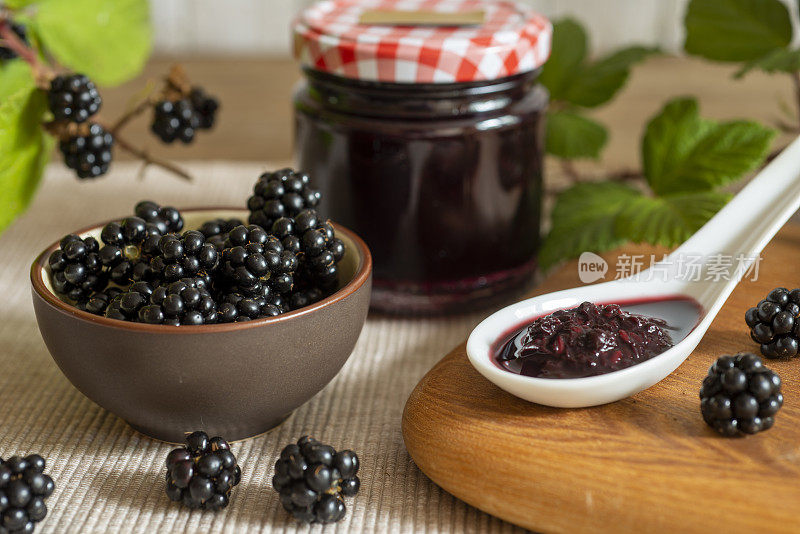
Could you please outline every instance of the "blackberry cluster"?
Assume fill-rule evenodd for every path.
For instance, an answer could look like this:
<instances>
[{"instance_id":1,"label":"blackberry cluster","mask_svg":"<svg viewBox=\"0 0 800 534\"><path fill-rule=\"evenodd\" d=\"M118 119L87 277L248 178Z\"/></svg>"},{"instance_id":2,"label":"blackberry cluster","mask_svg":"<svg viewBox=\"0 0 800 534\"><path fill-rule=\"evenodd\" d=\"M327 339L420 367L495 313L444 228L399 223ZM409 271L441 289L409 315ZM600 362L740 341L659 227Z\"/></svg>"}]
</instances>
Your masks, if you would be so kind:
<instances>
[{"instance_id":1,"label":"blackberry cluster","mask_svg":"<svg viewBox=\"0 0 800 534\"><path fill-rule=\"evenodd\" d=\"M231 230L224 244L222 255L222 274L227 292L240 294L245 297L266 298L289 293L293 286L293 274L299 264L293 252L285 251L280 241L258 225L241 225Z\"/></svg>"},{"instance_id":2,"label":"blackberry cluster","mask_svg":"<svg viewBox=\"0 0 800 534\"><path fill-rule=\"evenodd\" d=\"M84 128L77 134L64 139L60 143L60 149L64 157L66 166L76 171L77 176L82 179L98 177L108 172L112 158L112 149L114 142L112 134L96 123L88 123L88 127Z\"/></svg>"},{"instance_id":3,"label":"blackberry cluster","mask_svg":"<svg viewBox=\"0 0 800 534\"><path fill-rule=\"evenodd\" d=\"M295 253L299 258L298 279L304 287L320 288L325 292L330 292L337 284L338 269L337 265L344 255L344 243L336 237L332 224L328 220L323 221L314 209L304 209L294 217L282 217L275 221L271 229L273 235L280 239L285 249Z\"/></svg>"},{"instance_id":4,"label":"blackberry cluster","mask_svg":"<svg viewBox=\"0 0 800 534\"><path fill-rule=\"evenodd\" d=\"M702 415L706 423L722 435L733 436L744 434L752 434L771 428L774 423L774 417L783 404L783 397L781 393L781 379L776 373L765 367L757 355L750 353L740 353L733 356L726 355L719 358L710 368L707 376L703 381L700 393Z\"/></svg>"},{"instance_id":5,"label":"blackberry cluster","mask_svg":"<svg viewBox=\"0 0 800 534\"><path fill-rule=\"evenodd\" d=\"M67 121L77 123L84 122L97 113L102 105L102 100L94 83L87 76L80 74L61 75L54 78L51 82L48 94L49 107L54 116L55 120Z\"/></svg>"},{"instance_id":6,"label":"blackberry cluster","mask_svg":"<svg viewBox=\"0 0 800 534\"><path fill-rule=\"evenodd\" d=\"M337 451L332 447L321 443L309 436L304 436L295 444L289 444L281 451L280 458L276 463L272 483L275 490L279 492L282 506L299 521L311 523L330 523L340 521L346 515L346 508L343 497L355 496L360 487L360 481L357 475L359 464L358 456L351 450Z\"/></svg>"},{"instance_id":7,"label":"blackberry cluster","mask_svg":"<svg viewBox=\"0 0 800 534\"><path fill-rule=\"evenodd\" d=\"M29 45L27 38L27 33L25 29L22 25L9 21L8 24L11 30L24 44ZM9 48L0 46L0 61L13 59L17 57L17 54Z\"/></svg>"},{"instance_id":8,"label":"blackberry cluster","mask_svg":"<svg viewBox=\"0 0 800 534\"><path fill-rule=\"evenodd\" d=\"M44 473L46 461L40 455L34 454L24 457L14 456L6 460L0 459L0 533L19 533L32 534L35 529L35 524L43 520L47 514L47 508L45 501L54 491L55 486L51 477Z\"/></svg>"},{"instance_id":9,"label":"blackberry cluster","mask_svg":"<svg viewBox=\"0 0 800 534\"><path fill-rule=\"evenodd\" d=\"M219 265L219 252L213 244L207 243L204 235L200 231L190 230L180 236L176 234L168 234L160 237L157 247L158 249L151 261L150 265L155 277L166 282L172 282L184 278L202 278L206 284L210 287L212 275Z\"/></svg>"},{"instance_id":10,"label":"blackberry cluster","mask_svg":"<svg viewBox=\"0 0 800 534\"><path fill-rule=\"evenodd\" d=\"M209 95L200 87L194 87L191 91L189 97L191 103L198 117L200 129L210 129L214 126L216 113L219 108L219 103L217 99Z\"/></svg>"},{"instance_id":11,"label":"blackberry cluster","mask_svg":"<svg viewBox=\"0 0 800 534\"><path fill-rule=\"evenodd\" d=\"M217 308L214 300L201 279L186 278L168 284L154 287L146 282L134 282L128 289L111 299L105 311L105 316L113 319L151 324L162 324L174 326L212 324L217 322Z\"/></svg>"},{"instance_id":12,"label":"blackberry cluster","mask_svg":"<svg viewBox=\"0 0 800 534\"><path fill-rule=\"evenodd\" d=\"M272 172L268 172L261 175L253 188L253 195L247 200L247 206L250 213L249 222L269 230L277 220L283 217L293 217L305 209L314 208L320 203L321 195L319 191L310 187L310 179L308 175L287 168Z\"/></svg>"},{"instance_id":13,"label":"blackberry cluster","mask_svg":"<svg viewBox=\"0 0 800 534\"><path fill-rule=\"evenodd\" d=\"M73 233L62 238L58 249L51 254L48 261L51 272L52 285L55 292L74 301L80 301L89 297L92 293L103 290L107 283L107 273L103 271L103 268L99 253L99 243L92 237L81 238Z\"/></svg>"},{"instance_id":14,"label":"blackberry cluster","mask_svg":"<svg viewBox=\"0 0 800 534\"><path fill-rule=\"evenodd\" d=\"M179 139L186 144L193 142L196 131L200 126L200 117L195 111L190 100L185 99L174 101L165 100L157 103L154 108L154 116L151 131L165 143L171 143Z\"/></svg>"},{"instance_id":15,"label":"blackberry cluster","mask_svg":"<svg viewBox=\"0 0 800 534\"><path fill-rule=\"evenodd\" d=\"M169 499L193 509L220 510L228 506L232 489L239 484L241 477L241 470L237 463L228 443L220 437L210 438L205 432L197 431L186 436L186 445L171 451L167 457L166 492Z\"/></svg>"},{"instance_id":16,"label":"blackberry cluster","mask_svg":"<svg viewBox=\"0 0 800 534\"><path fill-rule=\"evenodd\" d=\"M136 203L133 216L109 223L100 232L101 245L92 237L67 236L49 259L53 289L81 310L119 320L171 325L241 322L274 316L313 304L336 290L339 263L345 252L344 243L336 237L332 223L321 219L313 209L300 209L291 217L279 217L268 230L257 224L244 225L239 219L213 219L203 222L199 230L184 231L184 220L177 209L147 200ZM305 176L291 171L279 171L278 183L284 184L284 178ZM307 187L307 178L298 180Z\"/></svg>"},{"instance_id":17,"label":"blackberry cluster","mask_svg":"<svg viewBox=\"0 0 800 534\"><path fill-rule=\"evenodd\" d=\"M764 300L760 301L755 307L748 309L745 315L745 320L750 329L751 338L760 345L760 351L766 358L787 358L797 355L800 345L800 289L789 290L781 287L771 291Z\"/></svg>"}]
</instances>

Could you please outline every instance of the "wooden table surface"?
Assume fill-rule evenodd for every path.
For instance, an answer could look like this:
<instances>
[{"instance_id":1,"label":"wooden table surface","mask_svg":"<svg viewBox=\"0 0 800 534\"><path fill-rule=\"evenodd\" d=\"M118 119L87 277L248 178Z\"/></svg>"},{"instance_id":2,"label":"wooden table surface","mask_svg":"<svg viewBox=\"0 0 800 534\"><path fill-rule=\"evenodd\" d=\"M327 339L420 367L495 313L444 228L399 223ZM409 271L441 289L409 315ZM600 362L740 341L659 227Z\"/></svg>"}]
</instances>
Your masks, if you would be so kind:
<instances>
[{"instance_id":1,"label":"wooden table surface","mask_svg":"<svg viewBox=\"0 0 800 534\"><path fill-rule=\"evenodd\" d=\"M263 57L171 58L160 57L152 59L140 77L120 87L102 90L105 101L102 115L110 120L119 115L131 98L149 79L156 80L166 72L173 61L184 63L191 78L221 99L222 107L218 128L201 136L190 146L165 147L148 133L149 118L142 117L128 126L125 135L140 144L146 143L154 152L177 160L196 159L228 159L258 161L290 160L293 135L291 101L292 89L301 76L298 67L292 59ZM685 95L697 95L703 116L719 119L748 118L770 123L782 115L779 102L792 103L791 83L787 76L753 73L740 82L731 78L734 67L687 58L659 57L650 60L634 69L628 85L616 99L592 114L611 129L609 145L600 163L584 165L589 172L638 166L640 139L644 124L668 99ZM551 177L558 175L557 169L552 169Z\"/></svg>"}]
</instances>

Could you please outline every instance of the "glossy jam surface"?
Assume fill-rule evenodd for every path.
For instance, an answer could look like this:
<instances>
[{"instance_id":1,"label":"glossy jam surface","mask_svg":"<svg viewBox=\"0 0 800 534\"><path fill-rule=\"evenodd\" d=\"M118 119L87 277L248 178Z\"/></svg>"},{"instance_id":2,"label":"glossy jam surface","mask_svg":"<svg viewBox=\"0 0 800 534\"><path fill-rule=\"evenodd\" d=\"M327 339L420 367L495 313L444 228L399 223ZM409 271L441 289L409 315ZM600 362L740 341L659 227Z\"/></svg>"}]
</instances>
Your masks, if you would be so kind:
<instances>
[{"instance_id":1,"label":"glossy jam surface","mask_svg":"<svg viewBox=\"0 0 800 534\"><path fill-rule=\"evenodd\" d=\"M536 264L541 209L543 116L548 97L532 73L499 80L466 84L396 84L357 82L307 70L307 81L295 93L296 147L298 164L313 176L325 199L326 215L357 232L369 244L374 260L373 307L386 312L403 313L459 311L515 291L531 280Z\"/></svg>"},{"instance_id":2,"label":"glossy jam surface","mask_svg":"<svg viewBox=\"0 0 800 534\"><path fill-rule=\"evenodd\" d=\"M649 359L674 346L669 325L663 319L627 312L617 304L597 305L585 302L576 308L561 310L537 319L516 332L499 345L494 355L501 367L516 373L539 378L578 378L598 375L626 368Z\"/></svg>"}]
</instances>

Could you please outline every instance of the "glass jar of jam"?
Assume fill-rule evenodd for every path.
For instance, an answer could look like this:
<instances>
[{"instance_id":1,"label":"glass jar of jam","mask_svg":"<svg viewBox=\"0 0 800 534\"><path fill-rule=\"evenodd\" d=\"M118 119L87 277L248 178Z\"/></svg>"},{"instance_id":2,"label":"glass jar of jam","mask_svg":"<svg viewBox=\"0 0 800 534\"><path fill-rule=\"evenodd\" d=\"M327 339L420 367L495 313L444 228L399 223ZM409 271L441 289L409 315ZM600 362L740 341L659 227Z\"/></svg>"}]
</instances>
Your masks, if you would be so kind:
<instances>
[{"instance_id":1,"label":"glass jar of jam","mask_svg":"<svg viewBox=\"0 0 800 534\"><path fill-rule=\"evenodd\" d=\"M544 114L549 97L537 80L538 70L548 56L552 29L548 20L515 3L480 0L333 0L315 4L295 21L295 50L303 65L305 80L295 92L296 152L299 167L311 175L323 194L324 214L357 232L370 246L374 260L373 309L394 313L433 313L465 310L506 298L532 281L540 231ZM425 9L409 11L417 3Z\"/></svg>"}]
</instances>

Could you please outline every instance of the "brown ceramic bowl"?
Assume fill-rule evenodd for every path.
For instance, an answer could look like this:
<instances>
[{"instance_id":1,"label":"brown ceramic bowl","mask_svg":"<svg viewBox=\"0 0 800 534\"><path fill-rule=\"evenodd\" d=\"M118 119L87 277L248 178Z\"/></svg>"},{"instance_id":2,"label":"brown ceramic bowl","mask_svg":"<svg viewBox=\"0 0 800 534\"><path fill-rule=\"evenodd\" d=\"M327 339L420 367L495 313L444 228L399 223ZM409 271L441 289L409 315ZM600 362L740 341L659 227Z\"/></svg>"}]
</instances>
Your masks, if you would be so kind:
<instances>
[{"instance_id":1,"label":"brown ceramic bowl","mask_svg":"<svg viewBox=\"0 0 800 534\"><path fill-rule=\"evenodd\" d=\"M350 355L362 329L369 308L372 264L369 249L356 234L338 225L335 232L346 244L346 253L340 264L340 288L335 294L311 306L275 317L242 323L189 326L150 325L118 321L78 310L56 297L49 280L47 259L58 243L51 245L34 261L31 271L33 302L39 328L53 359L73 385L96 403L127 421L132 427L152 437L171 442L183 441L184 433L199 429L234 440L260 434L282 422L291 412L314 396L336 375ZM243 210L182 210L187 228L197 228L203 221L218 217L247 219ZM98 238L103 225L98 225L76 233Z\"/></svg>"}]
</instances>

